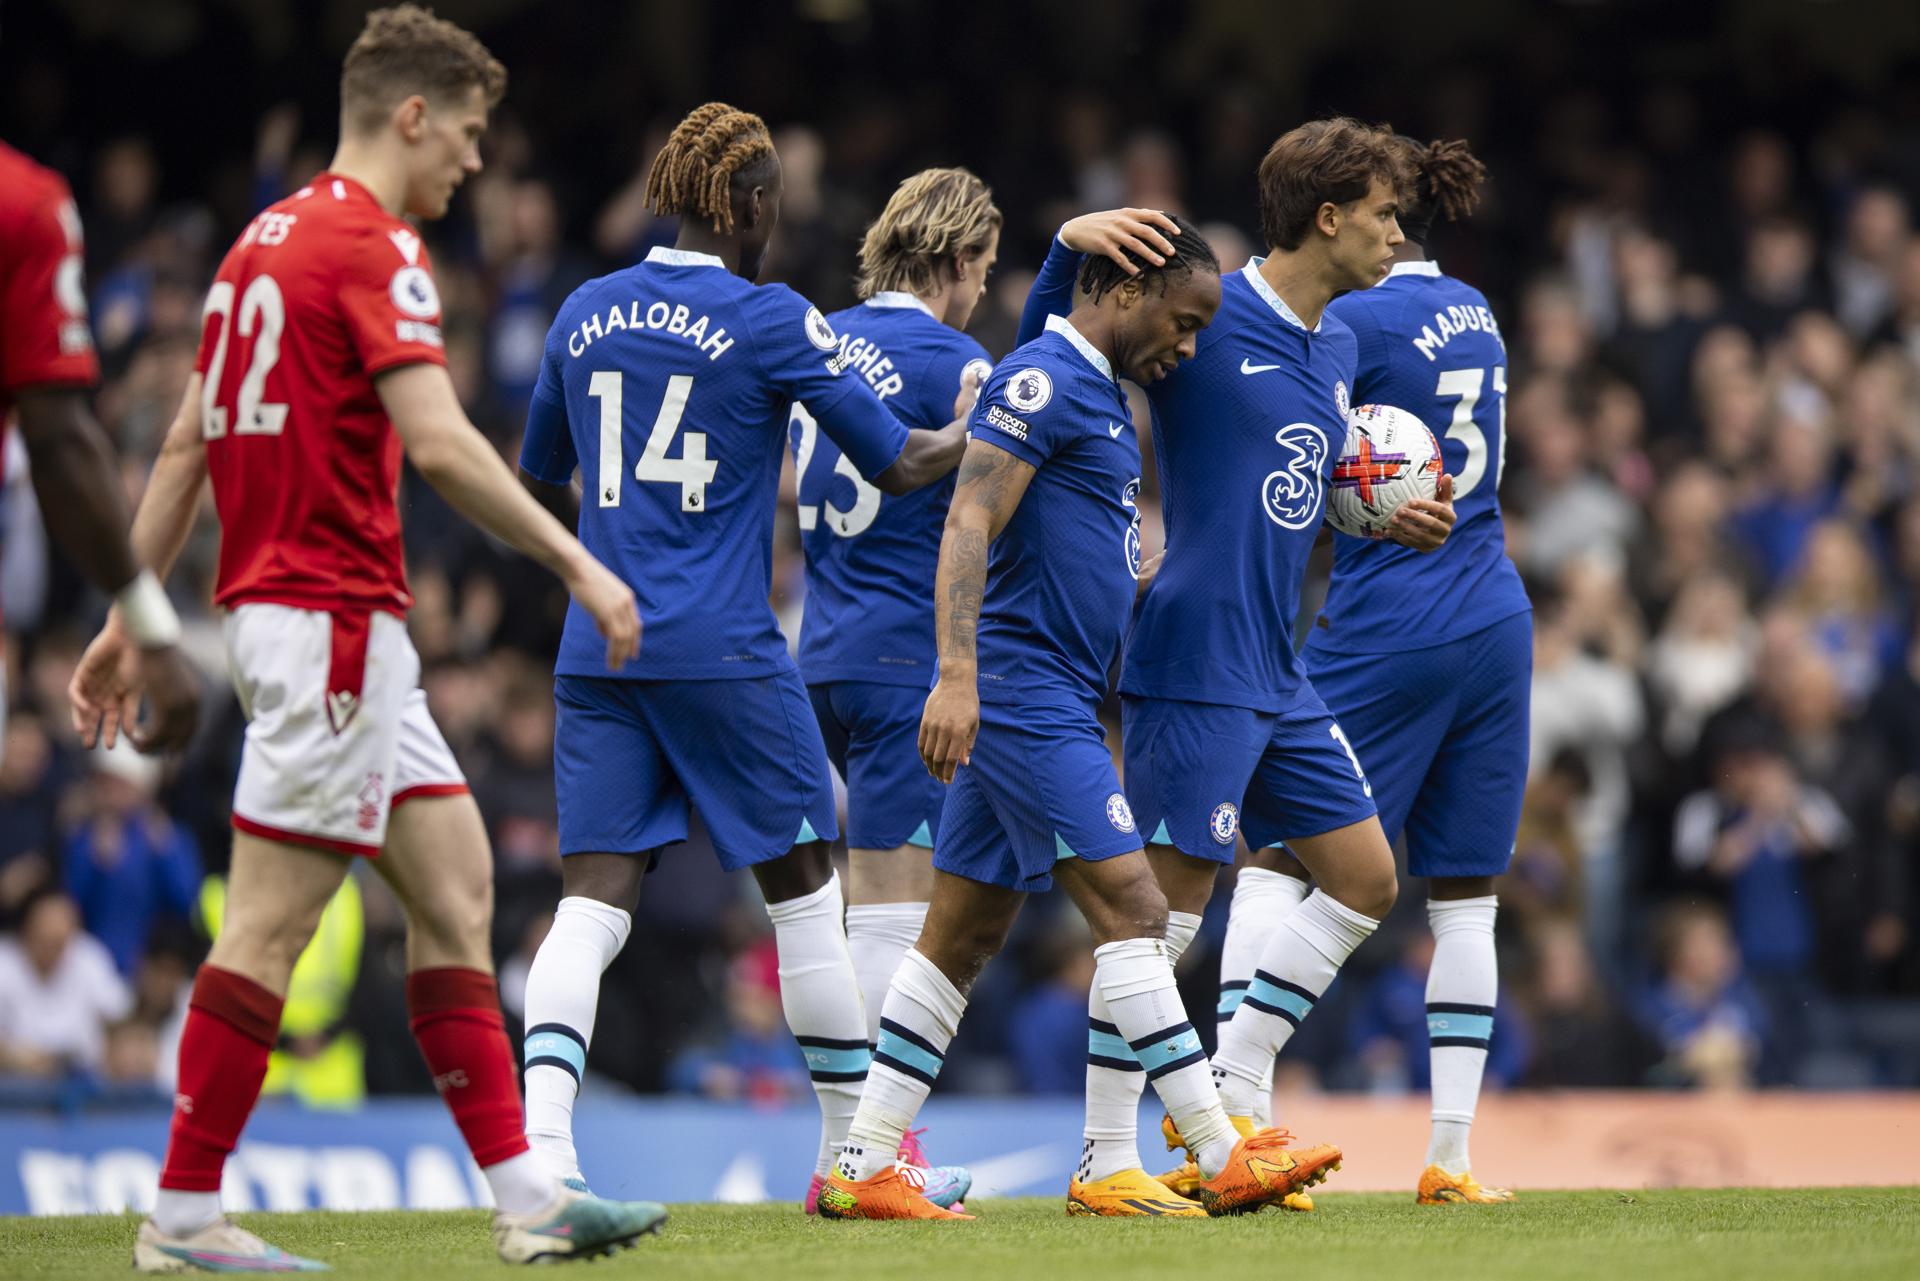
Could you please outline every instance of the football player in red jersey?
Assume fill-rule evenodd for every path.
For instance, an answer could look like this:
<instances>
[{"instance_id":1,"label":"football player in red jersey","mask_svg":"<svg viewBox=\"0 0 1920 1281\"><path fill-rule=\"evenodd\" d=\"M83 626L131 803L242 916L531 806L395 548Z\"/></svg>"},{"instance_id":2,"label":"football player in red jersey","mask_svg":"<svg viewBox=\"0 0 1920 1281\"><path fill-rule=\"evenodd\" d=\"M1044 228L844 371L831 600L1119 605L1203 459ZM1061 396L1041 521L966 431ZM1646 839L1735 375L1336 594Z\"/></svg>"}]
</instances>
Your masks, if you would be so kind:
<instances>
[{"instance_id":1,"label":"football player in red jersey","mask_svg":"<svg viewBox=\"0 0 1920 1281\"><path fill-rule=\"evenodd\" d=\"M99 374L87 318L80 221L65 180L0 142L0 436L13 412L27 450L39 505L54 540L96 586L114 594L134 645L129 655L151 704L151 722L129 734L142 750L160 751L184 747L198 719L198 680L176 648L179 622L153 574L144 571L129 547L127 515L107 437L88 406L87 391ZM4 671L0 668L0 729L5 719Z\"/></svg>"},{"instance_id":2,"label":"football player in red jersey","mask_svg":"<svg viewBox=\"0 0 1920 1281\"><path fill-rule=\"evenodd\" d=\"M527 494L463 413L444 365L439 300L422 242L402 216L439 217L462 180L482 167L477 145L506 74L473 35L410 4L371 13L343 66L341 140L330 169L254 218L223 261L207 299L199 360L134 522L134 546L163 573L189 533L202 484L210 478L224 533L215 600L224 607L230 666L249 722L233 807L234 838L227 919L196 979L181 1046L178 1093L154 1215L139 1228L134 1264L144 1271L320 1268L283 1253L222 1218L218 1197L223 1167L259 1094L291 970L354 855L370 856L407 911L408 999L413 1035L495 1199L494 1243L509 1262L606 1253L658 1228L666 1213L658 1204L607 1202L564 1187L527 1151L514 1059L505 1037L489 952L492 874L486 833L458 766L428 713L403 615L409 606L395 496L403 447L421 474L467 516L558 573L606 639L608 665L618 668L638 650L639 624L633 593ZM110 733L130 679L120 625L113 620L85 656L71 689L77 725Z\"/></svg>"}]
</instances>

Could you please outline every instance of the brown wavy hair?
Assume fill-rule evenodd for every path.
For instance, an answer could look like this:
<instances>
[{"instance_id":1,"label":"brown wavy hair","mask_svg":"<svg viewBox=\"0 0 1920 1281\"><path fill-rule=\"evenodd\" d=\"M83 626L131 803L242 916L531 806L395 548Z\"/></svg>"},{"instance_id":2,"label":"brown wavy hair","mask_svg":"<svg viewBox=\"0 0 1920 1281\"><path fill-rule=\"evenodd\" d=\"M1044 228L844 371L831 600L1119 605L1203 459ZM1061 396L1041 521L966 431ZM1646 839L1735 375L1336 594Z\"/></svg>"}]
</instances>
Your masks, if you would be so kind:
<instances>
[{"instance_id":1,"label":"brown wavy hair","mask_svg":"<svg viewBox=\"0 0 1920 1281\"><path fill-rule=\"evenodd\" d=\"M1385 182L1406 200L1411 190L1414 175L1389 126L1366 124L1348 117L1334 117L1301 124L1275 141L1258 167L1260 229L1270 250L1298 250L1323 204L1343 205L1366 197L1375 178Z\"/></svg>"},{"instance_id":2,"label":"brown wavy hair","mask_svg":"<svg viewBox=\"0 0 1920 1281\"><path fill-rule=\"evenodd\" d=\"M507 72L476 36L453 23L434 16L431 10L409 3L372 11L344 59L340 89L343 118L358 131L374 127L398 102L414 94L444 101L477 86L483 90L489 109L499 103L507 86Z\"/></svg>"}]
</instances>

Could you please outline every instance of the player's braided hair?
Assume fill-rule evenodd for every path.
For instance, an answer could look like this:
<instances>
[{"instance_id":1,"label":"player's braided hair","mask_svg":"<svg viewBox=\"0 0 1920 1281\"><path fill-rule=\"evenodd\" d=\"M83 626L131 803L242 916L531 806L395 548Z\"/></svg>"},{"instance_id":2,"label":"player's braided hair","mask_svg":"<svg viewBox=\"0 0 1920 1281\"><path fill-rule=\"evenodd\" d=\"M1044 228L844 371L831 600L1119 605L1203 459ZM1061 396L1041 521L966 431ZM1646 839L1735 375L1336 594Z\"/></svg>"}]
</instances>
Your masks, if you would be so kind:
<instances>
[{"instance_id":1,"label":"player's braided hair","mask_svg":"<svg viewBox=\"0 0 1920 1281\"><path fill-rule=\"evenodd\" d=\"M1465 140L1436 140L1424 145L1402 134L1395 138L1413 171L1415 179L1398 219L1407 238L1424 244L1438 215L1443 215L1451 222L1470 216L1480 202L1480 188L1486 177L1486 166L1471 154Z\"/></svg>"},{"instance_id":2,"label":"player's braided hair","mask_svg":"<svg viewBox=\"0 0 1920 1281\"><path fill-rule=\"evenodd\" d=\"M733 232L732 194L736 187L764 176L776 153L767 126L759 116L717 101L696 108L676 127L650 168L646 192L647 205L656 213L710 218L715 232Z\"/></svg>"},{"instance_id":3,"label":"player's braided hair","mask_svg":"<svg viewBox=\"0 0 1920 1281\"><path fill-rule=\"evenodd\" d=\"M1164 296L1173 277L1185 278L1197 271L1206 271L1219 275L1220 267L1215 253L1194 224L1178 214L1170 214L1179 230L1168 237L1174 249L1163 265L1156 265L1127 250L1127 257L1141 269L1138 276L1131 276L1113 260L1102 254L1089 254L1078 274L1078 289L1097 304L1106 294L1131 279L1139 279L1143 289L1151 286Z\"/></svg>"}]
</instances>

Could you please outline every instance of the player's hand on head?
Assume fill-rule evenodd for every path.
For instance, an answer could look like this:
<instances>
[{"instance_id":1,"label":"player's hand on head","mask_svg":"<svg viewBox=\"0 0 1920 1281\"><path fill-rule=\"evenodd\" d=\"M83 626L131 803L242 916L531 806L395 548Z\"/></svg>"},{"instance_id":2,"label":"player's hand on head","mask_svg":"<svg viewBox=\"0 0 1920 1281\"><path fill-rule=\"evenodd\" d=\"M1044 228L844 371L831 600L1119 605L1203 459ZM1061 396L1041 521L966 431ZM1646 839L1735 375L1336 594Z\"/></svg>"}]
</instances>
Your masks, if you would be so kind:
<instances>
[{"instance_id":1,"label":"player's hand on head","mask_svg":"<svg viewBox=\"0 0 1920 1281\"><path fill-rule=\"evenodd\" d=\"M108 624L86 648L70 679L68 691L73 727L84 748L114 747L123 726L130 728L134 724L139 697L139 653L112 617Z\"/></svg>"},{"instance_id":2,"label":"player's hand on head","mask_svg":"<svg viewBox=\"0 0 1920 1281\"><path fill-rule=\"evenodd\" d=\"M617 671L637 656L640 644L641 624L633 591L619 578L598 561L589 557L576 582L568 583L573 596L594 621L597 629L607 642L607 666L610 671Z\"/></svg>"},{"instance_id":3,"label":"player's hand on head","mask_svg":"<svg viewBox=\"0 0 1920 1281\"><path fill-rule=\"evenodd\" d=\"M969 762L979 723L978 691L965 684L942 679L936 683L926 702L919 737L919 748L923 762L931 775L944 784L950 784L958 767Z\"/></svg>"},{"instance_id":4,"label":"player's hand on head","mask_svg":"<svg viewBox=\"0 0 1920 1281\"><path fill-rule=\"evenodd\" d=\"M1102 255L1114 261L1130 274L1138 274L1140 268L1128 253L1159 267L1174 251L1171 236L1179 234L1177 224L1162 211L1138 208L1124 208L1083 215L1067 222L1059 233L1061 241L1070 249L1081 253Z\"/></svg>"},{"instance_id":5,"label":"player's hand on head","mask_svg":"<svg viewBox=\"0 0 1920 1281\"><path fill-rule=\"evenodd\" d=\"M176 645L161 648L133 651L138 673L138 686L144 690L150 716L143 722L133 722L134 706L123 705L121 726L139 751L153 754L183 750L198 726L201 688L200 678Z\"/></svg>"},{"instance_id":6,"label":"player's hand on head","mask_svg":"<svg viewBox=\"0 0 1920 1281\"><path fill-rule=\"evenodd\" d=\"M1452 502L1453 484L1451 475L1443 474L1437 482L1435 499L1412 499L1401 505L1389 521L1389 537L1401 544L1422 552L1432 552L1444 544L1456 520L1456 512Z\"/></svg>"}]
</instances>

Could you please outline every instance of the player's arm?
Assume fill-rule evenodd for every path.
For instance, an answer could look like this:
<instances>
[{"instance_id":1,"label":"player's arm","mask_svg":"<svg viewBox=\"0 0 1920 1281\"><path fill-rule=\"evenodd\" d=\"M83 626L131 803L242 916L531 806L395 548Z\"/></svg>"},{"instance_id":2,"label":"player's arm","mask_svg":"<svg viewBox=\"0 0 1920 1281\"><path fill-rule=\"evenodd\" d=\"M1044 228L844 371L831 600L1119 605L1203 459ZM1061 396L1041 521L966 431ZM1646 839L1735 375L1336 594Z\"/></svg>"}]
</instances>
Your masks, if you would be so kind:
<instances>
[{"instance_id":1,"label":"player's arm","mask_svg":"<svg viewBox=\"0 0 1920 1281\"><path fill-rule=\"evenodd\" d=\"M178 535L156 538L154 510L169 487L182 484L174 441L191 406L198 406L200 379L194 375L147 485L130 534L112 457L103 432L77 389L39 389L21 394L20 423L32 460L38 498L51 533L96 584L116 592L107 623L78 663L68 689L75 729L88 747L103 739L110 747L123 729L141 751L158 752L184 748L197 726L200 682L176 647L180 624L160 585L190 530L205 463L196 413L192 417L191 485ZM146 724L136 724L138 703L144 691L152 713Z\"/></svg>"},{"instance_id":2,"label":"player's arm","mask_svg":"<svg viewBox=\"0 0 1920 1281\"><path fill-rule=\"evenodd\" d=\"M1023 308L1016 346L1032 341L1043 332L1048 315L1064 316L1071 312L1078 273L1085 254L1097 253L1112 259L1131 275L1140 271L1130 252L1159 266L1174 249L1166 234L1177 234L1177 225L1165 213L1155 210L1129 208L1086 214L1066 222L1052 243Z\"/></svg>"},{"instance_id":3,"label":"player's arm","mask_svg":"<svg viewBox=\"0 0 1920 1281\"><path fill-rule=\"evenodd\" d=\"M935 583L936 640L939 659L939 678L925 705L919 739L920 754L930 773L944 783L951 783L956 767L968 761L979 723L976 638L986 582L989 546L1016 512L1036 467L983 439L969 442L944 528Z\"/></svg>"},{"instance_id":4,"label":"player's arm","mask_svg":"<svg viewBox=\"0 0 1920 1281\"><path fill-rule=\"evenodd\" d=\"M560 577L606 639L608 669L617 670L637 654L640 626L633 591L599 562L518 483L488 440L470 423L458 400L445 367L423 362L396 367L376 376L375 387L410 459L423 477L461 513L508 544L541 562Z\"/></svg>"},{"instance_id":5,"label":"player's arm","mask_svg":"<svg viewBox=\"0 0 1920 1281\"><path fill-rule=\"evenodd\" d=\"M577 529L582 493L579 483L571 480L564 484L551 483L521 467L518 471L518 478L521 484L537 503L565 527Z\"/></svg>"},{"instance_id":6,"label":"player's arm","mask_svg":"<svg viewBox=\"0 0 1920 1281\"><path fill-rule=\"evenodd\" d=\"M866 479L887 495L907 494L942 478L959 466L967 448L967 423L979 389L979 373L968 370L954 402L954 419L938 429L904 428L880 400L858 384L850 384L822 410L812 412L822 428Z\"/></svg>"}]
</instances>

